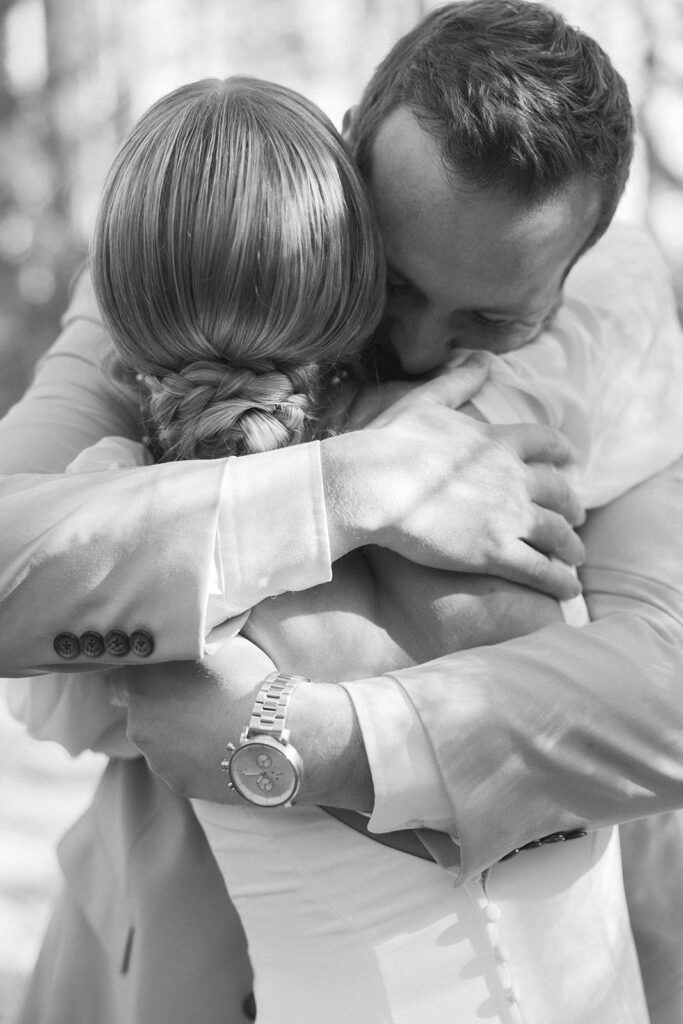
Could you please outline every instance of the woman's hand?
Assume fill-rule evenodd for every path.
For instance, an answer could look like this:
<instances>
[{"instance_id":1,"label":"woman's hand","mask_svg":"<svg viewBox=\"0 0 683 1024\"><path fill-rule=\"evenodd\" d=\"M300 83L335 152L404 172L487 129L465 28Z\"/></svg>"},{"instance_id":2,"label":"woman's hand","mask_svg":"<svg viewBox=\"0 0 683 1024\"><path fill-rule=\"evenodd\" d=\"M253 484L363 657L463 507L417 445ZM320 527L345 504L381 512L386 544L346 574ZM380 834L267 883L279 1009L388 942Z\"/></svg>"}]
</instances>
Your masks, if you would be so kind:
<instances>
[{"instance_id":1,"label":"woman's hand","mask_svg":"<svg viewBox=\"0 0 683 1024\"><path fill-rule=\"evenodd\" d=\"M270 659L250 641L238 635L222 647L218 653L200 663L182 662L128 668L110 685L115 703L125 705L128 711L128 737L147 759L151 769L179 794L225 803L240 801L229 789L220 765L227 743L236 741L249 719L256 694L262 681L275 667Z\"/></svg>"}]
</instances>

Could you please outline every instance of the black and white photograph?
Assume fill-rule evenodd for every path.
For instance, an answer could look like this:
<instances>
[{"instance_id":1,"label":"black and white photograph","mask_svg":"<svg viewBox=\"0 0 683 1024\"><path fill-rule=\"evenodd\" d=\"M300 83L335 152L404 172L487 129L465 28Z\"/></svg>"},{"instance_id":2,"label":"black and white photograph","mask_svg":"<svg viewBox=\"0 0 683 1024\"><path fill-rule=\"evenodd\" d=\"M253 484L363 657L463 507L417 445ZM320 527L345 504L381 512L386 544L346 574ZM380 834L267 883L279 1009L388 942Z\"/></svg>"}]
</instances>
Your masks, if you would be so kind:
<instances>
[{"instance_id":1,"label":"black and white photograph","mask_svg":"<svg viewBox=\"0 0 683 1024\"><path fill-rule=\"evenodd\" d=\"M683 1024L683 0L0 0L0 1024Z\"/></svg>"}]
</instances>

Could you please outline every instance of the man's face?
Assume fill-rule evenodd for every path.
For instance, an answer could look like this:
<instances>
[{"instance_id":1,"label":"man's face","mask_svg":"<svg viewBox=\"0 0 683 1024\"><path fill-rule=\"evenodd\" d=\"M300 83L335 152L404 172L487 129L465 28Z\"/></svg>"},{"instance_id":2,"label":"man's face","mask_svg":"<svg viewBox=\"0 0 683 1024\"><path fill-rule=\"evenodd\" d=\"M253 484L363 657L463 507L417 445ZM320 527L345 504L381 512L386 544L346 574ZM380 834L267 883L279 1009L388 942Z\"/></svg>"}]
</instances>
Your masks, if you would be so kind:
<instances>
[{"instance_id":1,"label":"man's face","mask_svg":"<svg viewBox=\"0 0 683 1024\"><path fill-rule=\"evenodd\" d=\"M458 186L446 173L436 144L405 107L393 112L381 126L372 148L370 187L386 251L388 270L387 306L380 332L380 346L391 347L405 374L418 375L432 371L449 359L455 348L467 348L503 352L519 348L535 338L559 306L564 275L592 231L599 212L598 188L577 179L562 196L531 208L508 196Z\"/></svg>"}]
</instances>

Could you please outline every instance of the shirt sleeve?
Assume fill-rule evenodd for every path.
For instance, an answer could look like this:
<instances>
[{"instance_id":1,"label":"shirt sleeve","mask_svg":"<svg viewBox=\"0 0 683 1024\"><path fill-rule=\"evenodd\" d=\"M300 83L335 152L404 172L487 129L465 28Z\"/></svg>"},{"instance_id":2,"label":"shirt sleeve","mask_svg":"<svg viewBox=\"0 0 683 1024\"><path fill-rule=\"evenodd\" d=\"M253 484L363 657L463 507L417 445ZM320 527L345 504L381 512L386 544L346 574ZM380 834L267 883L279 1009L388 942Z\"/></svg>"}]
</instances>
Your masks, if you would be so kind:
<instances>
[{"instance_id":1,"label":"shirt sleeve","mask_svg":"<svg viewBox=\"0 0 683 1024\"><path fill-rule=\"evenodd\" d=\"M319 441L256 455L229 459L220 495L217 531L217 551L227 616L233 616L266 597L289 591L304 590L331 579L331 560L325 508Z\"/></svg>"},{"instance_id":2,"label":"shirt sleeve","mask_svg":"<svg viewBox=\"0 0 683 1024\"><path fill-rule=\"evenodd\" d=\"M331 578L331 558L326 520L319 442L252 457L247 465L243 459L230 459L223 481L213 557L208 568L207 601L202 631L204 638L203 655L211 655L242 630L249 617L249 609L265 598L289 591L305 590Z\"/></svg>"},{"instance_id":3,"label":"shirt sleeve","mask_svg":"<svg viewBox=\"0 0 683 1024\"><path fill-rule=\"evenodd\" d=\"M258 602L266 594L273 596L284 591L308 589L329 573L330 561L329 542L324 511L324 497L319 443L290 448L291 457L280 459L267 452L258 458L259 466L255 468L253 459L243 471L241 460L229 459L223 481L213 557L207 569L207 599L204 634L206 639L203 654L213 654L218 646L238 633L248 617L249 611L243 609ZM120 437L106 437L83 451L67 466L66 473L107 472L152 464L152 458L143 444ZM241 511L258 507L262 514L236 519L234 506L237 499ZM301 481L311 482L310 488L301 487ZM239 600L230 601L229 594L239 595ZM271 564L277 568L274 573L266 571ZM272 501L273 492L278 494L279 501Z\"/></svg>"},{"instance_id":4,"label":"shirt sleeve","mask_svg":"<svg viewBox=\"0 0 683 1024\"><path fill-rule=\"evenodd\" d=\"M588 554L587 565L581 572L592 621L580 630L561 623L501 644L459 652L424 665L391 673L413 705L431 743L457 828L461 854L461 878L473 878L513 849L559 831L612 825L680 807L683 785L683 530L673 529L683 500L683 459L592 515L584 531Z\"/></svg>"},{"instance_id":5,"label":"shirt sleeve","mask_svg":"<svg viewBox=\"0 0 683 1024\"><path fill-rule=\"evenodd\" d=\"M369 830L380 833L407 828L427 827L453 833L452 810L433 750L415 709L400 686L387 675L373 679L344 683L356 711L372 773L375 797L374 809L369 822Z\"/></svg>"}]
</instances>

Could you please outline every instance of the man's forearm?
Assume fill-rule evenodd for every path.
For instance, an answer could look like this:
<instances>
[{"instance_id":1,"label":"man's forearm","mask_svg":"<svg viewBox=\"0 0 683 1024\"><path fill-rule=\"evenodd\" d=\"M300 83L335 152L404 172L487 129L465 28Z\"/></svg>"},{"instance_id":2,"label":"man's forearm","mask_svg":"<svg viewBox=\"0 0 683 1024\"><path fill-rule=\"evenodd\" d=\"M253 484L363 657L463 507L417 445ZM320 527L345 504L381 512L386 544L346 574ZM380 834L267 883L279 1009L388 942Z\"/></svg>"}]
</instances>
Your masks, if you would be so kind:
<instances>
[{"instance_id":1,"label":"man's forearm","mask_svg":"<svg viewBox=\"0 0 683 1024\"><path fill-rule=\"evenodd\" d=\"M109 341L98 325L82 318L72 322L44 360L28 393L0 423L0 534L4 550L0 574L0 673L7 675L121 666L121 659L104 645L95 662L78 652L78 638L92 630L104 639L112 629L130 634L141 628L153 636L152 661L201 658L204 645L203 629L210 594L220 589L226 618L248 608L254 602L281 590L322 582L331 574L318 461L305 458L310 446L242 460L181 463L119 471L65 475L64 469L83 449L110 434L136 439L136 412L108 380L103 368ZM59 658L53 643L60 632L76 636L76 659ZM276 543L289 522L286 544ZM221 549L220 526L224 527L225 543Z\"/></svg>"},{"instance_id":2,"label":"man's forearm","mask_svg":"<svg viewBox=\"0 0 683 1024\"><path fill-rule=\"evenodd\" d=\"M588 602L597 620L580 629L558 624L504 644L464 652L415 668L391 674L404 689L430 739L450 800L462 852L463 871L470 877L522 844L560 830L581 827L593 828L683 806L683 535L677 524L683 496L683 460L592 516L585 532L589 556L585 577Z\"/></svg>"},{"instance_id":3,"label":"man's forearm","mask_svg":"<svg viewBox=\"0 0 683 1024\"><path fill-rule=\"evenodd\" d=\"M299 684L293 692L288 713L288 725L306 765L306 769L299 799L301 803L333 806L368 812L372 810L374 799L372 778L358 720L352 703L344 689L336 684Z\"/></svg>"},{"instance_id":4,"label":"man's forearm","mask_svg":"<svg viewBox=\"0 0 683 1024\"><path fill-rule=\"evenodd\" d=\"M423 817L421 823L457 834L464 878L474 876L517 847L560 830L600 826L683 805L683 537L669 535L683 496L683 461L595 515L586 532L591 554L590 597L602 618L581 629L559 624L502 644L460 652L419 667L394 672L384 685L403 690L404 709L427 735L451 820L439 809L437 821ZM227 645L213 665L191 674L181 666L157 666L145 673L152 684L133 692L131 716L139 731L132 737L164 778L187 795L232 802L218 768L226 741L235 741L247 722L260 682L274 667L263 653L240 637L233 647ZM343 686L302 684L294 691L289 722L292 740L304 758L306 779L300 800L370 810L374 804L370 775L392 775L383 753L396 747L396 736L387 737L386 718L363 714L362 702L347 703L346 695L374 683L361 680ZM411 747L409 722L398 740ZM625 525L642 534L638 548Z\"/></svg>"},{"instance_id":5,"label":"man's forearm","mask_svg":"<svg viewBox=\"0 0 683 1024\"><path fill-rule=\"evenodd\" d=\"M0 426L0 450L13 454L0 457L0 469L16 469L16 458L23 458L25 472L0 475L0 528L5 548L0 580L0 671L6 675L94 668L79 640L94 631L101 639L96 667L122 664L105 642L110 631L143 631L153 638L144 655L158 661L199 659L204 652L204 630L210 593L217 593L225 620L236 616L267 596L324 582L330 576L329 528L335 554L366 542L387 540L409 557L430 563L522 575L539 560L547 568L537 575L539 590L574 586L571 576L555 568L520 537L533 541L536 517L551 519L550 542L573 559L581 553L565 519L530 500L526 472L516 453L450 409L438 407L441 455L423 481L413 471L407 448L423 446L404 425L330 439L320 478L316 444L241 459L172 464L70 476L61 472L76 454L75 443L95 443L113 421L94 416L83 395L98 402L97 367L69 348L52 352L30 394ZM67 376L72 395L69 443L47 421L43 407L54 384L48 371L53 360ZM508 504L490 501L489 489L498 494L516 464L516 487ZM518 428L534 432L515 436L532 440L532 456L549 441L542 428ZM74 658L62 658L55 649L56 637L68 633ZM495 513L486 528L472 527L481 505ZM577 511L558 485L558 501L546 494L548 503ZM457 469L461 461L474 466L474 478L462 481ZM40 623L26 644L26 622ZM427 418L410 411L407 424ZM123 418L118 427L130 436L131 426ZM44 417L36 427L36 407ZM24 437L18 456L15 440ZM131 647L126 659L137 663Z\"/></svg>"},{"instance_id":6,"label":"man's forearm","mask_svg":"<svg viewBox=\"0 0 683 1024\"><path fill-rule=\"evenodd\" d=\"M273 664L263 651L240 635L201 664L149 665L112 674L110 684L118 699L128 706L130 739L147 758L152 768L180 794L223 803L240 802L240 798L230 791L220 765L228 743L236 744L247 724L263 679L273 671ZM371 810L373 801L372 781L354 708L343 688L331 683L301 682L294 689L286 716L293 743L303 757L305 767L300 802Z\"/></svg>"}]
</instances>

